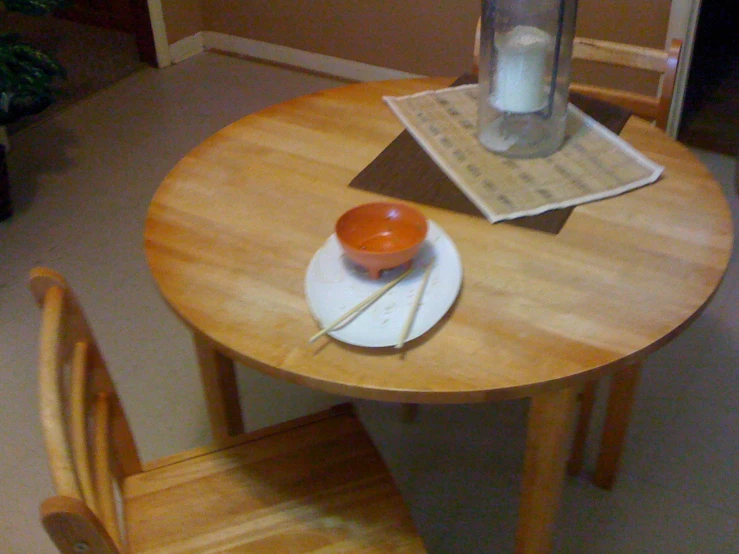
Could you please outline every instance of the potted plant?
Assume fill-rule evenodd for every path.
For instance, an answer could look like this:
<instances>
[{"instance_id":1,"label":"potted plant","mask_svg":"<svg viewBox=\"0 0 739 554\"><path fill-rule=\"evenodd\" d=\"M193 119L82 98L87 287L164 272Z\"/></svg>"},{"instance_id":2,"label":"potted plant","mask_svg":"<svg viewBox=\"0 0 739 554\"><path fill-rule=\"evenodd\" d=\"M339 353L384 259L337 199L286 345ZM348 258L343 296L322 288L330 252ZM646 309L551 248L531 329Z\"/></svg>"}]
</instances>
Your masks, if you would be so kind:
<instances>
[{"instance_id":1,"label":"potted plant","mask_svg":"<svg viewBox=\"0 0 739 554\"><path fill-rule=\"evenodd\" d=\"M21 36L15 33L0 33L0 221L10 216L12 212L10 201L7 168L5 160L8 144L7 125L23 117L41 112L53 102L55 91L55 79L65 77L65 70L55 58L30 44L24 42ZM71 0L0 0L0 5L7 10L34 16L46 15L70 5Z\"/></svg>"}]
</instances>

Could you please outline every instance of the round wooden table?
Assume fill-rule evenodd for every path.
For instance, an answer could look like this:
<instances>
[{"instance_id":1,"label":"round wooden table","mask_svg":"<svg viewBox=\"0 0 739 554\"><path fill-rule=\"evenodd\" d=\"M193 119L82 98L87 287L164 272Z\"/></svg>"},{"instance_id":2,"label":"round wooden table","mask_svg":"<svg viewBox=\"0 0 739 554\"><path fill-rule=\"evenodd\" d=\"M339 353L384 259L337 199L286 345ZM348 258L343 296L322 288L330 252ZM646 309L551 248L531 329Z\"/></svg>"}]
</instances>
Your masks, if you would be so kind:
<instances>
[{"instance_id":1,"label":"round wooden table","mask_svg":"<svg viewBox=\"0 0 739 554\"><path fill-rule=\"evenodd\" d=\"M712 175L687 149L644 121L632 117L620 136L667 170L658 182L615 198L576 207L560 234L553 235L421 205L417 206L446 231L459 249L464 270L464 284L455 306L431 331L406 346L404 350L355 348L326 337L311 345L306 340L318 330L305 300L304 279L310 259L332 233L337 216L355 205L385 197L348 187L348 183L402 131L402 126L382 101L382 95L401 95L449 85L450 79L419 79L351 85L302 97L245 117L214 135L183 158L165 179L151 202L145 232L147 261L165 299L194 333L215 438L240 431L242 423L234 407L233 360L294 383L349 396L405 403L467 403L530 396L531 402L518 540L519 552L547 552L563 479L569 432L581 384L611 372L629 375L644 357L679 333L701 311L718 287L729 261L734 236L729 207Z\"/></svg>"}]
</instances>

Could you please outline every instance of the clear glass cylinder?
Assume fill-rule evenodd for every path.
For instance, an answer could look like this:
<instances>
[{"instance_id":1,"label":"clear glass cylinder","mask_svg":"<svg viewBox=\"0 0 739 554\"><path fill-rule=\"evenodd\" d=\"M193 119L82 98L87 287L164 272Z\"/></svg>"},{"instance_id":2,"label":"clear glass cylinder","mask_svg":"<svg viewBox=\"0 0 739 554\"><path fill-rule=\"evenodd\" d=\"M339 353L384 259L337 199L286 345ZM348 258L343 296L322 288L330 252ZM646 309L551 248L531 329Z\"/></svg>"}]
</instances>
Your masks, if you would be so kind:
<instances>
[{"instance_id":1,"label":"clear glass cylinder","mask_svg":"<svg viewBox=\"0 0 739 554\"><path fill-rule=\"evenodd\" d=\"M531 158L547 156L557 150L564 141L573 43L577 6L577 0L482 0L482 12L480 46L478 126L478 138L487 149L506 156Z\"/></svg>"}]
</instances>

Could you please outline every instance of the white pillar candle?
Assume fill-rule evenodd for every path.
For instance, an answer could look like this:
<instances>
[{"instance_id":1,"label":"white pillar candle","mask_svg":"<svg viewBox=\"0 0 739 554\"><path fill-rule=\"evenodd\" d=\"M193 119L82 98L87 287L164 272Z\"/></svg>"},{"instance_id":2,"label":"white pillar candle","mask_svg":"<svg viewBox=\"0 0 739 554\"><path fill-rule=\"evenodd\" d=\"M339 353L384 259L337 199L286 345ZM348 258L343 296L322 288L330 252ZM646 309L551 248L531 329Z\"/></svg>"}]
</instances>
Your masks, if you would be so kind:
<instances>
[{"instance_id":1,"label":"white pillar candle","mask_svg":"<svg viewBox=\"0 0 739 554\"><path fill-rule=\"evenodd\" d=\"M540 29L530 26L517 26L509 32L497 34L495 38L495 45L497 52L497 63L490 100L491 105L501 111L516 113L528 113L540 110L546 106L547 98L547 89L544 80L547 64L548 53L553 43L551 36Z\"/></svg>"}]
</instances>

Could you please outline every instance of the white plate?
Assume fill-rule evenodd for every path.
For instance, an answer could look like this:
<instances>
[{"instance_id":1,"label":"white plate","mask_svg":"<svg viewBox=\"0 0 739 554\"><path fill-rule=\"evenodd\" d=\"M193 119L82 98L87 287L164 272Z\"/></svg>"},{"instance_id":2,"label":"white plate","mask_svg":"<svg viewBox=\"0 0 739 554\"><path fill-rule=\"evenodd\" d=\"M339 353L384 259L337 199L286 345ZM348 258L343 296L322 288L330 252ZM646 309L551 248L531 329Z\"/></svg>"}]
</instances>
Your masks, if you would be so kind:
<instances>
[{"instance_id":1,"label":"white plate","mask_svg":"<svg viewBox=\"0 0 739 554\"><path fill-rule=\"evenodd\" d=\"M462 268L460 256L454 244L447 234L431 220L427 237L413 263L417 269L361 313L327 334L348 344L371 347L382 347L396 345L411 309L426 266L434 256L435 261L418 310L406 341L417 338L433 327L444 315L454 303L462 284ZM305 285L306 295L310 311L321 327L331 323L347 311L403 272L402 268L385 271L377 281L369 279L365 270L357 266L345 256L337 238L334 233L316 253L310 263L306 274Z\"/></svg>"}]
</instances>

